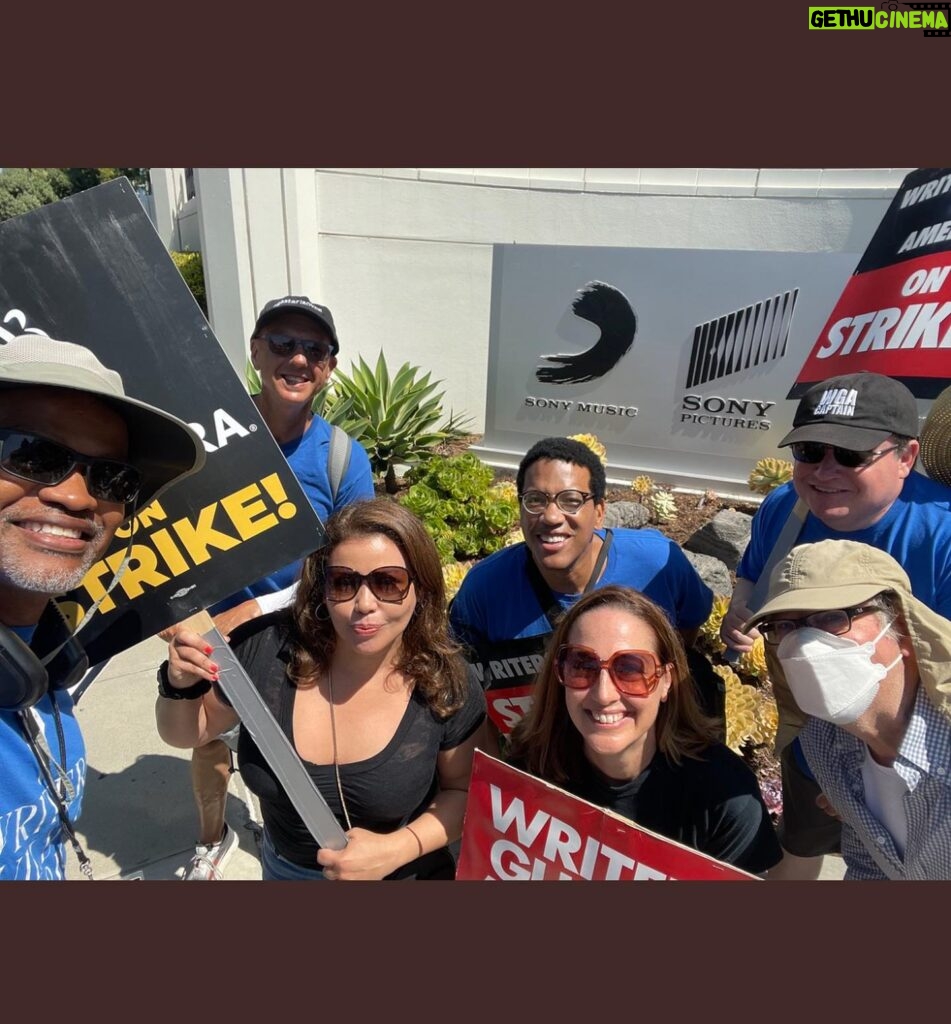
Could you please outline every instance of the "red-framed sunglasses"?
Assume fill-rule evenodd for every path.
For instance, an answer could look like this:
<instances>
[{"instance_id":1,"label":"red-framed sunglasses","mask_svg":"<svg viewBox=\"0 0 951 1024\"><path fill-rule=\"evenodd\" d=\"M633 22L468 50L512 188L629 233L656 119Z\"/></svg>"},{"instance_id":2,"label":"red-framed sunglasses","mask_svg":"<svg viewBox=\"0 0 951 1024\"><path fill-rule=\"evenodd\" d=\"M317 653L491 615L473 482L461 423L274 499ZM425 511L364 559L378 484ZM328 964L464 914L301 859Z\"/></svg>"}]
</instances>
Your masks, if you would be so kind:
<instances>
[{"instance_id":1,"label":"red-framed sunglasses","mask_svg":"<svg viewBox=\"0 0 951 1024\"><path fill-rule=\"evenodd\" d=\"M603 668L607 670L618 691L629 696L647 697L657 686L665 667L652 652L637 650L620 650L603 661L594 650L582 645L565 644L558 648L556 659L556 673L561 684L572 689L586 689L596 684Z\"/></svg>"}]
</instances>

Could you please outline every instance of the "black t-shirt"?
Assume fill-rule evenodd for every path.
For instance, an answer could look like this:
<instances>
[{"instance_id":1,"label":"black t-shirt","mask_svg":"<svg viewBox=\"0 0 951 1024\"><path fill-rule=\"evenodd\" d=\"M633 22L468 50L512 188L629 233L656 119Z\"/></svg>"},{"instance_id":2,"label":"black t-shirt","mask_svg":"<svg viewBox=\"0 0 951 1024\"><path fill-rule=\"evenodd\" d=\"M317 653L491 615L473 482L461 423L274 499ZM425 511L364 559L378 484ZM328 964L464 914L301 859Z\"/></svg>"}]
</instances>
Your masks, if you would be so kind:
<instances>
[{"instance_id":1,"label":"black t-shirt","mask_svg":"<svg viewBox=\"0 0 951 1024\"><path fill-rule=\"evenodd\" d=\"M565 790L596 805L612 811L645 828L751 873L760 874L780 862L782 852L755 776L743 760L723 744L715 743L705 750L701 760L684 757L678 767L658 751L647 768L633 780L622 782L609 781L585 760L581 777L558 784Z\"/></svg>"},{"instance_id":2,"label":"black t-shirt","mask_svg":"<svg viewBox=\"0 0 951 1024\"><path fill-rule=\"evenodd\" d=\"M393 737L379 753L364 761L339 766L341 783L352 826L382 833L395 831L419 815L430 803L438 788L436 761L439 751L451 749L466 741L485 718L484 692L476 682L470 684L465 705L447 719L439 719L415 690ZM232 648L282 729L293 743L293 711L296 688L286 675L290 660L289 623L286 611L258 618L233 632ZM318 846L247 730L241 727L238 743L238 757L243 779L259 799L264 823L278 853L289 861L307 868L317 868L316 855ZM333 764L319 765L303 760L303 765L337 819L345 829ZM396 876L422 875L451 866L447 847L444 857L429 855L398 870Z\"/></svg>"}]
</instances>

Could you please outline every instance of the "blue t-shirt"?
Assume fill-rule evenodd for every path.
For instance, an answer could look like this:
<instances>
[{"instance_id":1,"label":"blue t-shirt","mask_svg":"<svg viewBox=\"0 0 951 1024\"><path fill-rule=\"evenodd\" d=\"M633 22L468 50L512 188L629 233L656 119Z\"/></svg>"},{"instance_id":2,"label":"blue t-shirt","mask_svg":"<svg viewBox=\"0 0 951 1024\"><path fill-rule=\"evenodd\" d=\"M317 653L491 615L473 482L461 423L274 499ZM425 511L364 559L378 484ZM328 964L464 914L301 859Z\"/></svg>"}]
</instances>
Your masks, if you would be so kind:
<instances>
[{"instance_id":1,"label":"blue t-shirt","mask_svg":"<svg viewBox=\"0 0 951 1024\"><path fill-rule=\"evenodd\" d=\"M65 878L66 844L56 806L32 751L25 738L16 711L0 711L0 880L61 880ZM66 804L70 821L75 822L80 815L86 774L85 748L80 730L74 716L72 699L66 690L46 694L27 714L34 713L42 729L53 758L59 762L60 749L51 702L56 699L66 743L66 763L64 767L75 793L73 799Z\"/></svg>"},{"instance_id":2,"label":"blue t-shirt","mask_svg":"<svg viewBox=\"0 0 951 1024\"><path fill-rule=\"evenodd\" d=\"M951 618L951 514L951 488L913 471L906 479L899 497L878 522L864 529L852 531L832 530L810 512L795 543L802 544L827 539L841 539L864 543L889 553L904 569L909 578L914 596L944 617ZM736 570L737 577L756 582L772 548L796 501L796 494L792 484L788 483L772 491L765 499L753 519L750 540Z\"/></svg>"},{"instance_id":3,"label":"blue t-shirt","mask_svg":"<svg viewBox=\"0 0 951 1024\"><path fill-rule=\"evenodd\" d=\"M332 512L354 501L375 496L372 472L368 455L360 443L352 438L349 464L338 489L336 500L332 502L327 463L332 427L324 418L314 416L309 427L300 438L279 447L322 523L326 522ZM301 565L300 559L273 572L221 601L210 609L213 615L259 595L280 591L292 585L298 577Z\"/></svg>"},{"instance_id":4,"label":"blue t-shirt","mask_svg":"<svg viewBox=\"0 0 951 1024\"><path fill-rule=\"evenodd\" d=\"M552 627L532 588L528 572L528 561L531 557L525 542L497 551L472 567L463 580L450 608L450 624L453 634L462 643L476 645L552 633ZM708 617L712 607L713 595L678 545L657 530L615 528L605 567L597 587L619 584L642 592L665 610L675 626L684 630L700 626ZM563 610L570 608L582 595L576 594L554 594ZM604 529L597 534L603 538Z\"/></svg>"}]
</instances>

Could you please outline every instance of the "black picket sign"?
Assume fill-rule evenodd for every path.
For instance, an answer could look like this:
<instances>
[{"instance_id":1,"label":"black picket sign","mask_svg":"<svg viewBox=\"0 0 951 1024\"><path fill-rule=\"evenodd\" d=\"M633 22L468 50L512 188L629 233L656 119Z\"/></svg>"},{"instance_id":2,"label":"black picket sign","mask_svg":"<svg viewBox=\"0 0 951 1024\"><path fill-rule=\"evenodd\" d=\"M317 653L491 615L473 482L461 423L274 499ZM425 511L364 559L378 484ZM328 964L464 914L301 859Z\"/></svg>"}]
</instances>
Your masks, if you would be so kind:
<instances>
[{"instance_id":1,"label":"black picket sign","mask_svg":"<svg viewBox=\"0 0 951 1024\"><path fill-rule=\"evenodd\" d=\"M313 550L324 542L324 529L127 180L122 177L0 224L0 344L15 344L16 336L32 332L85 345L122 376L126 394L169 411L192 425L204 439L208 459L203 469L172 487L135 517L130 565L80 634L93 666ZM129 544L129 529L120 529L109 551L60 606L74 623L108 586Z\"/></svg>"}]
</instances>

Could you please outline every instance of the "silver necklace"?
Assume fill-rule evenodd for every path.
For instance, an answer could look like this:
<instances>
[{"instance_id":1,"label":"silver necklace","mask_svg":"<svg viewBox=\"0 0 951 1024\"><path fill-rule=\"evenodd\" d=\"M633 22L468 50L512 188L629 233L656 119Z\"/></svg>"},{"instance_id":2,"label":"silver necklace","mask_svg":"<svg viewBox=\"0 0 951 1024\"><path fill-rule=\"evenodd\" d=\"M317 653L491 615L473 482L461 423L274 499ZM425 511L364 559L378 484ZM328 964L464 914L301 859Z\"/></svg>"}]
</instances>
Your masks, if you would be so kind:
<instances>
[{"instance_id":1,"label":"silver necklace","mask_svg":"<svg viewBox=\"0 0 951 1024\"><path fill-rule=\"evenodd\" d=\"M330 713L333 749L333 763L337 789L338 794L344 817L347 830L350 831L352 827L344 797L341 782L338 760L334 707L335 703L331 670L328 665L327 673L330 703Z\"/></svg>"}]
</instances>

